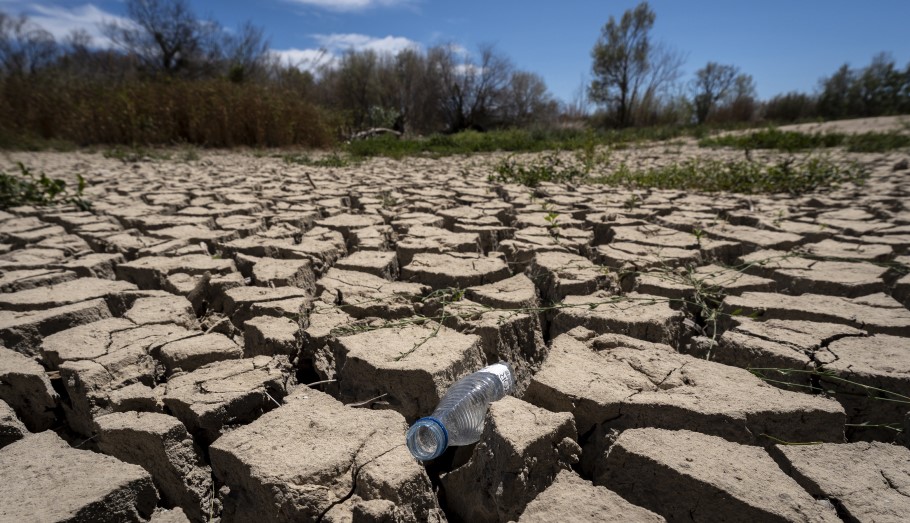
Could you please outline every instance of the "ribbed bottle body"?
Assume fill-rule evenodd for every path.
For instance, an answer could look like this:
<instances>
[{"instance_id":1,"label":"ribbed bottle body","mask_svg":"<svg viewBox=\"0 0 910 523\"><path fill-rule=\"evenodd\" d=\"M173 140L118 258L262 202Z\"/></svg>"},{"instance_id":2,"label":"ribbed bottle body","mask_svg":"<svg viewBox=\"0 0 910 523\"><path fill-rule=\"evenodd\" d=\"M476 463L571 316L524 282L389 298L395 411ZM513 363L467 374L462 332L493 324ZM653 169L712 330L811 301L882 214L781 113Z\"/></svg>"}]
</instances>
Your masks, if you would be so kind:
<instances>
[{"instance_id":1,"label":"ribbed bottle body","mask_svg":"<svg viewBox=\"0 0 910 523\"><path fill-rule=\"evenodd\" d=\"M448 390L431 416L441 422L448 432L449 444L458 446L472 444L479 440L483 428L483 424L486 412L490 403L505 396L502 384L494 375L484 372L477 372L459 381Z\"/></svg>"},{"instance_id":2,"label":"ribbed bottle body","mask_svg":"<svg viewBox=\"0 0 910 523\"><path fill-rule=\"evenodd\" d=\"M442 454L449 445L459 446L477 442L480 438L486 413L490 403L502 398L514 389L514 380L511 368L507 363L499 363L485 368L459 380L446 392L432 415L420 419L411 426L406 436L408 448L415 457L424 461L434 459Z\"/></svg>"}]
</instances>

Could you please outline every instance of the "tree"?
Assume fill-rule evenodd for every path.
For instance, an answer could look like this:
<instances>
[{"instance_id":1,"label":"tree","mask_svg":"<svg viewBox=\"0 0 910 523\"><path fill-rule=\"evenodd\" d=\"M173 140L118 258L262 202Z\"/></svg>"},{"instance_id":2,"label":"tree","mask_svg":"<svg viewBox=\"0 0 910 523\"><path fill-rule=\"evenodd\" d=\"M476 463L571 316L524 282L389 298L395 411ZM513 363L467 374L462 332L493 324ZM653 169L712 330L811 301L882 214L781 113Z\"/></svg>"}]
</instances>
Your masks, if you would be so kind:
<instances>
[{"instance_id":1,"label":"tree","mask_svg":"<svg viewBox=\"0 0 910 523\"><path fill-rule=\"evenodd\" d=\"M511 77L513 67L509 59L499 53L490 45L480 45L477 62L468 53L462 53L459 61L452 46L435 48L432 58L442 81L444 96L442 101L443 111L449 131L455 132L467 129L483 129L494 123L502 101L502 95Z\"/></svg>"},{"instance_id":2,"label":"tree","mask_svg":"<svg viewBox=\"0 0 910 523\"><path fill-rule=\"evenodd\" d=\"M188 69L203 57L213 54L210 47L214 41L211 33L219 29L214 22L204 23L197 18L185 0L127 0L127 12L132 24L113 22L105 23L102 30L113 42L140 59L149 69L172 73Z\"/></svg>"},{"instance_id":3,"label":"tree","mask_svg":"<svg viewBox=\"0 0 910 523\"><path fill-rule=\"evenodd\" d=\"M247 21L242 24L238 30L232 33L226 33L221 47L223 55L222 59L227 65L228 78L238 83L266 72L269 55L270 41L265 37L263 29Z\"/></svg>"},{"instance_id":4,"label":"tree","mask_svg":"<svg viewBox=\"0 0 910 523\"><path fill-rule=\"evenodd\" d=\"M47 31L30 22L26 16L12 17L0 12L0 75L20 75L33 74L42 69L49 66L58 58L59 48L53 36Z\"/></svg>"},{"instance_id":5,"label":"tree","mask_svg":"<svg viewBox=\"0 0 910 523\"><path fill-rule=\"evenodd\" d=\"M710 62L703 68L698 70L692 83L693 101L695 108L697 123L702 124L706 121L709 114L717 102L726 96L729 91L735 86L739 68L731 65L724 65L714 62Z\"/></svg>"},{"instance_id":6,"label":"tree","mask_svg":"<svg viewBox=\"0 0 910 523\"><path fill-rule=\"evenodd\" d=\"M631 123L631 115L639 94L639 90L650 68L651 46L648 34L654 24L656 16L647 3L642 2L632 10L627 10L618 23L612 15L602 30L601 35L592 50L593 63L592 67L593 79L589 88L589 95L593 101L615 109L619 126L627 126Z\"/></svg>"},{"instance_id":7,"label":"tree","mask_svg":"<svg viewBox=\"0 0 910 523\"><path fill-rule=\"evenodd\" d=\"M503 100L501 117L504 123L511 126L524 126L554 119L558 110L558 105L549 93L543 78L538 74L522 71L514 71L511 76L509 83L505 88Z\"/></svg>"}]
</instances>

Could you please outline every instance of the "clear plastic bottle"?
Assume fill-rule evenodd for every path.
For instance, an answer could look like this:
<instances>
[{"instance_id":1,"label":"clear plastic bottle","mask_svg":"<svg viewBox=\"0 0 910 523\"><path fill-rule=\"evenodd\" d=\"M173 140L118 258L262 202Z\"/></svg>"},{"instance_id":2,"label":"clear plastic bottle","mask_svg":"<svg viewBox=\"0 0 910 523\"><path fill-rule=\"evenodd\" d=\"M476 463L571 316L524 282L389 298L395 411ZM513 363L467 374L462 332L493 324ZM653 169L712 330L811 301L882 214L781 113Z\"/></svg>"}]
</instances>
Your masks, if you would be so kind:
<instances>
[{"instance_id":1,"label":"clear plastic bottle","mask_svg":"<svg viewBox=\"0 0 910 523\"><path fill-rule=\"evenodd\" d=\"M484 368L461 379L450 387L431 416L419 419L410 428L407 434L407 445L412 454L419 460L425 461L434 459L442 454L448 446L456 446L467 445L478 441L482 432L485 415L491 402L498 400L514 391L514 377L511 366L507 363L501 362Z\"/></svg>"}]
</instances>

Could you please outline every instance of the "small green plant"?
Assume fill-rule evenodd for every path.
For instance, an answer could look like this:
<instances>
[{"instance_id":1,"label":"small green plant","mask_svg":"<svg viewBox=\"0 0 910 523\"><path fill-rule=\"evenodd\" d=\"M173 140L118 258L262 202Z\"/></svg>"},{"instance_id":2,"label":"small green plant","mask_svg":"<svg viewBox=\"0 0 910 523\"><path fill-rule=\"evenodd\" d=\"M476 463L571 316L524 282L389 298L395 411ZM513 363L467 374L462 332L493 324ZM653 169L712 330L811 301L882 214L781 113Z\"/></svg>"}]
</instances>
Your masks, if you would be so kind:
<instances>
[{"instance_id":1,"label":"small green plant","mask_svg":"<svg viewBox=\"0 0 910 523\"><path fill-rule=\"evenodd\" d=\"M764 165L746 160L728 161L695 158L652 169L633 171L624 164L610 174L591 179L595 183L625 186L634 188L685 189L712 192L724 191L750 194L759 193L787 193L796 195L820 189L832 188L844 183L863 183L868 176L868 171L855 163L836 162L824 157L812 156L799 160L788 158L771 165Z\"/></svg>"},{"instance_id":2,"label":"small green plant","mask_svg":"<svg viewBox=\"0 0 910 523\"><path fill-rule=\"evenodd\" d=\"M382 191L380 194L381 202L381 206L387 209L395 207L399 204L399 200L389 191Z\"/></svg>"},{"instance_id":3,"label":"small green plant","mask_svg":"<svg viewBox=\"0 0 910 523\"><path fill-rule=\"evenodd\" d=\"M43 172L37 177L22 163L18 162L19 174L8 174L0 171L0 210L23 205L33 205L40 206L67 203L75 205L81 210L87 210L91 206L82 196L87 183L81 174L76 174L78 182L75 192L70 193L67 188L65 180L49 178Z\"/></svg>"},{"instance_id":4,"label":"small green plant","mask_svg":"<svg viewBox=\"0 0 910 523\"><path fill-rule=\"evenodd\" d=\"M333 152L323 157L315 159L305 154L286 154L281 157L287 164L294 164L318 167L347 167L352 163L352 159L341 155L337 152Z\"/></svg>"},{"instance_id":5,"label":"small green plant","mask_svg":"<svg viewBox=\"0 0 910 523\"><path fill-rule=\"evenodd\" d=\"M733 147L747 150L760 149L772 149L790 152L809 149L835 147L841 145L847 137L843 134L835 133L805 133L793 131L784 131L774 128L769 128L758 131L744 134L729 134L717 137L705 138L699 141L699 147Z\"/></svg>"},{"instance_id":6,"label":"small green plant","mask_svg":"<svg viewBox=\"0 0 910 523\"><path fill-rule=\"evenodd\" d=\"M896 131L886 132L870 132L858 134L828 133L806 133L794 131L784 131L774 128L770 128L748 133L735 135L731 134L701 139L698 145L702 147L732 147L748 151L756 149L770 149L791 152L802 150L843 146L850 152L885 152L910 146L910 136Z\"/></svg>"},{"instance_id":7,"label":"small green plant","mask_svg":"<svg viewBox=\"0 0 910 523\"><path fill-rule=\"evenodd\" d=\"M587 173L573 165L567 165L559 156L558 150L538 156L531 164L524 165L516 161L512 155L499 162L494 169L497 175L489 177L491 182L516 183L531 187L535 187L544 182L554 183L579 181L587 177Z\"/></svg>"},{"instance_id":8,"label":"small green plant","mask_svg":"<svg viewBox=\"0 0 910 523\"><path fill-rule=\"evenodd\" d=\"M882 152L904 148L910 146L910 135L893 132L885 133L867 132L849 137L846 142L847 152L863 152L867 153Z\"/></svg>"},{"instance_id":9,"label":"small green plant","mask_svg":"<svg viewBox=\"0 0 910 523\"><path fill-rule=\"evenodd\" d=\"M548 223L548 229L550 233L554 238L558 239L561 224L559 222L559 213L554 211L550 211L544 216L544 220Z\"/></svg>"},{"instance_id":10,"label":"small green plant","mask_svg":"<svg viewBox=\"0 0 910 523\"><path fill-rule=\"evenodd\" d=\"M692 233L695 237L696 241L699 246L701 246L701 240L705 233L705 231L699 228L692 229Z\"/></svg>"}]
</instances>

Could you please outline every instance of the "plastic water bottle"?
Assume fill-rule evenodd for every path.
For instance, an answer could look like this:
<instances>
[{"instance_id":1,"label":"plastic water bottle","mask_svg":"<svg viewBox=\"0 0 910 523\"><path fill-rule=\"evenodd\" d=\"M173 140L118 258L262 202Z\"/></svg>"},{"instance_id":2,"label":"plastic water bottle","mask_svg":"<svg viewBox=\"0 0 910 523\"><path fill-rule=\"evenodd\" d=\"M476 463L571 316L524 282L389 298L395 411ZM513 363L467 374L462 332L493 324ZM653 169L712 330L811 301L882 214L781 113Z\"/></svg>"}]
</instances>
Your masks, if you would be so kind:
<instances>
[{"instance_id":1,"label":"plastic water bottle","mask_svg":"<svg viewBox=\"0 0 910 523\"><path fill-rule=\"evenodd\" d=\"M459 380L448 390L431 416L419 419L410 428L407 434L407 445L413 456L422 461L432 460L441 455L448 446L458 446L472 444L479 440L482 432L485 415L490 403L500 399L514 391L514 377L511 366L505 362L500 362L477 371Z\"/></svg>"}]
</instances>

